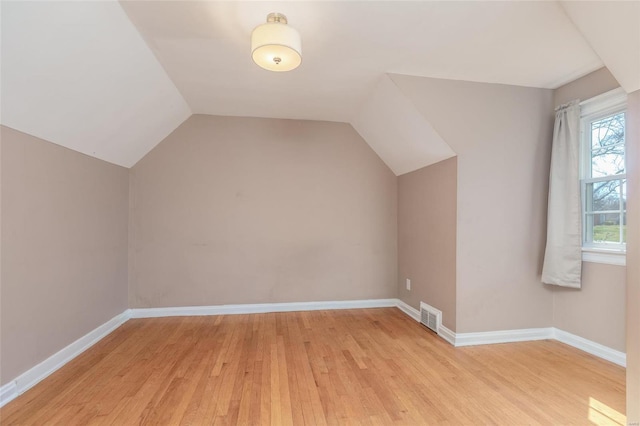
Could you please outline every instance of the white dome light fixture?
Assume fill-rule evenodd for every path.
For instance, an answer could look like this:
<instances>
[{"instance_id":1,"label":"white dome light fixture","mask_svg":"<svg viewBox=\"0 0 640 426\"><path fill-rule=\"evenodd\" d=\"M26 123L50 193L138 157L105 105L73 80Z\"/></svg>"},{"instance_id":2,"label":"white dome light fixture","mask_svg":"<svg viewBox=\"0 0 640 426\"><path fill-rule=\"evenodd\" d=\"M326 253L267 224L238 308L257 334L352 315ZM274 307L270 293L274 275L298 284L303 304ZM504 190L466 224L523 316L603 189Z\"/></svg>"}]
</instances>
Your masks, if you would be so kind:
<instances>
[{"instance_id":1,"label":"white dome light fixture","mask_svg":"<svg viewBox=\"0 0 640 426\"><path fill-rule=\"evenodd\" d=\"M252 33L251 40L252 59L256 64L265 69L278 72L292 70L296 68L300 65L302 59L301 44L301 37L297 30L287 25L287 17L278 13L270 13L267 17L267 22L255 28Z\"/></svg>"}]
</instances>

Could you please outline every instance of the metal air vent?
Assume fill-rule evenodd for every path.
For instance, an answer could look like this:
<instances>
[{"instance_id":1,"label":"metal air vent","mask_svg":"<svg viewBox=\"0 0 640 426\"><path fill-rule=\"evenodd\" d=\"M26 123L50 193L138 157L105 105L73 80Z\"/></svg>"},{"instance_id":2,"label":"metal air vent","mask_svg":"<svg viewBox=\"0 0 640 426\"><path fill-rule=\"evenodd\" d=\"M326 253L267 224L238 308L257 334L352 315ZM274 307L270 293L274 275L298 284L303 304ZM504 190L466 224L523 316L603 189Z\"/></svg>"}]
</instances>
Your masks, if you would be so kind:
<instances>
[{"instance_id":1,"label":"metal air vent","mask_svg":"<svg viewBox=\"0 0 640 426\"><path fill-rule=\"evenodd\" d=\"M421 318L420 322L428 328L437 333L440 325L441 321L442 312L430 306L423 302L421 302L420 306L420 310Z\"/></svg>"}]
</instances>

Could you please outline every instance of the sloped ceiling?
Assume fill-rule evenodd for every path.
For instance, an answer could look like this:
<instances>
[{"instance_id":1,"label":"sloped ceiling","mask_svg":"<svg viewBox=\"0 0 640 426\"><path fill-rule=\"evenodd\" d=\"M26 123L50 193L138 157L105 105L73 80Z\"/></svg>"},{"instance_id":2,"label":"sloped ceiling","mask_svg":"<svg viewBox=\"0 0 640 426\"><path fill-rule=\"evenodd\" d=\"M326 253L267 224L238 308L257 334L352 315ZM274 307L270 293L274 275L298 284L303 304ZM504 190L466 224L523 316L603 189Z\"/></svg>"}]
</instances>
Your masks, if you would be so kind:
<instances>
[{"instance_id":1,"label":"sloped ceiling","mask_svg":"<svg viewBox=\"0 0 640 426\"><path fill-rule=\"evenodd\" d=\"M621 52L590 36L570 10L568 15L558 2L274 2L116 1L100 2L2 2L2 63L1 67L2 124L105 160L128 167L134 164L192 113L322 120L350 122L396 174L422 167L444 155L443 141L424 119L407 128L412 112L400 117L397 112L410 106L394 86L379 82L388 73L547 88L554 88L611 63L614 69ZM252 64L249 53L251 31L272 11L284 13L303 36L303 64L290 73L269 73ZM624 62L614 74L622 82L635 71L633 62ZM624 19L621 25L637 28L639 19ZM403 134L401 142L380 135ZM385 107L385 97L399 108Z\"/></svg>"},{"instance_id":2,"label":"sloped ceiling","mask_svg":"<svg viewBox=\"0 0 640 426\"><path fill-rule=\"evenodd\" d=\"M182 2L162 1L124 2L122 6L156 55L195 113L341 121L351 121L382 74L391 73L549 88L556 87L603 66L602 62L578 32L557 2L329 2ZM253 64L250 55L250 35L253 28L264 22L268 12L281 11L303 36L303 62L299 68L289 73L266 72Z\"/></svg>"},{"instance_id":3,"label":"sloped ceiling","mask_svg":"<svg viewBox=\"0 0 640 426\"><path fill-rule=\"evenodd\" d=\"M594 50L602 59L621 86L629 93L640 89L640 1L634 1L562 1L562 6L572 21Z\"/></svg>"},{"instance_id":4,"label":"sloped ceiling","mask_svg":"<svg viewBox=\"0 0 640 426\"><path fill-rule=\"evenodd\" d=\"M2 65L1 82L2 124L109 162L127 167L133 165L187 118L191 115L190 108L131 23L117 2L2 2Z\"/></svg>"},{"instance_id":5,"label":"sloped ceiling","mask_svg":"<svg viewBox=\"0 0 640 426\"><path fill-rule=\"evenodd\" d=\"M356 117L351 121L354 128L396 175L401 175L457 155L425 118L411 101L399 89L389 75L385 74L380 80Z\"/></svg>"}]
</instances>

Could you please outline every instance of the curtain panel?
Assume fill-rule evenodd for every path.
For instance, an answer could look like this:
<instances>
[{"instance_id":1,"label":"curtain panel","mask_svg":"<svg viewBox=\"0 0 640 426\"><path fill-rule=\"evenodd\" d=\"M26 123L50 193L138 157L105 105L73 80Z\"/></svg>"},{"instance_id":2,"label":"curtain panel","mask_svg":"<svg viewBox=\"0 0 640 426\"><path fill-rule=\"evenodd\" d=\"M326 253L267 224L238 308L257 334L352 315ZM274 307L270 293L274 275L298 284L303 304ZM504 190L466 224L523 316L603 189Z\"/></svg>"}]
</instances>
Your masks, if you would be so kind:
<instances>
[{"instance_id":1,"label":"curtain panel","mask_svg":"<svg viewBox=\"0 0 640 426\"><path fill-rule=\"evenodd\" d=\"M556 109L550 172L547 225L547 238L542 275L542 283L575 288L581 288L582 246L582 227L581 192L579 176L580 114L579 100L562 106Z\"/></svg>"}]
</instances>

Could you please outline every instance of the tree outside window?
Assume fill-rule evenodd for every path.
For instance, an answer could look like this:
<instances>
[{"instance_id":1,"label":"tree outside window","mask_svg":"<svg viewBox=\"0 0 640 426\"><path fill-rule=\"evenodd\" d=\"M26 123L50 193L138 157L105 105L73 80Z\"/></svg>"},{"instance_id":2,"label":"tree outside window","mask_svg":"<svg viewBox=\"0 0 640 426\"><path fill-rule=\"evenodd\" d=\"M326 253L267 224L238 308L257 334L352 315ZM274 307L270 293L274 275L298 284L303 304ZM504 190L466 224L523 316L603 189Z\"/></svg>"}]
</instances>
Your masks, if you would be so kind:
<instances>
[{"instance_id":1,"label":"tree outside window","mask_svg":"<svg viewBox=\"0 0 640 426\"><path fill-rule=\"evenodd\" d=\"M626 242L626 179L625 156L625 111L618 111L601 117L585 120L583 127L583 148L589 152L585 157L582 185L583 189L584 239L585 246L619 248L623 249Z\"/></svg>"}]
</instances>

